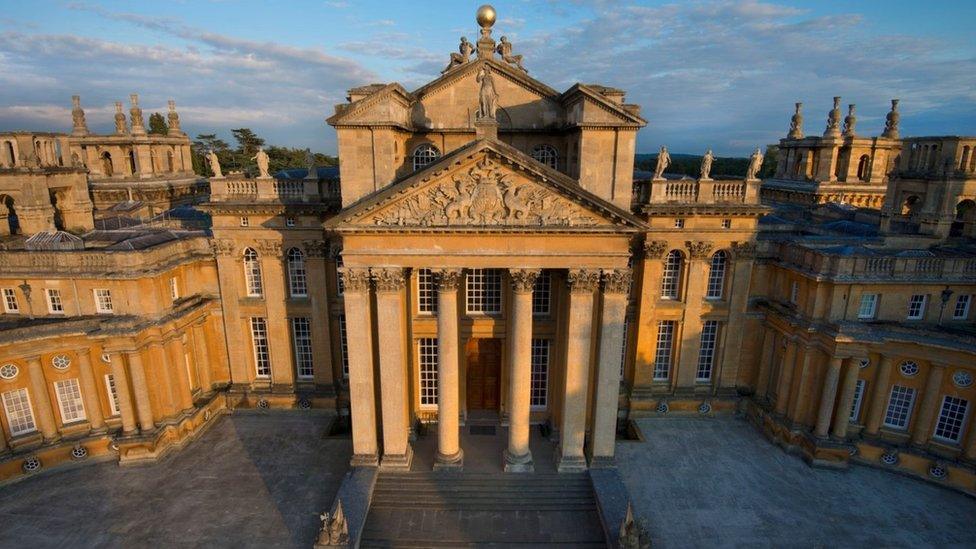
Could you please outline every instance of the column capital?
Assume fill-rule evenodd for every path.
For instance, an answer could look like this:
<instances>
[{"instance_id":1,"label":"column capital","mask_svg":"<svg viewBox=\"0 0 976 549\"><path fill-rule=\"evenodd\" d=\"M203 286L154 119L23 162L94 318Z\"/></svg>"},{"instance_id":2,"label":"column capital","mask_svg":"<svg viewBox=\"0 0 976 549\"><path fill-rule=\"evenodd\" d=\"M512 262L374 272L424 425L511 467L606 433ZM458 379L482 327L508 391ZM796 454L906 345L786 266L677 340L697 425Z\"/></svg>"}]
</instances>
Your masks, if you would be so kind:
<instances>
[{"instance_id":1,"label":"column capital","mask_svg":"<svg viewBox=\"0 0 976 549\"><path fill-rule=\"evenodd\" d=\"M338 241L330 241L328 244L328 255L330 260L334 261L338 260L341 255L343 248L342 243Z\"/></svg>"},{"instance_id":2,"label":"column capital","mask_svg":"<svg viewBox=\"0 0 976 549\"><path fill-rule=\"evenodd\" d=\"M757 254L757 245L753 242L736 242L738 241L732 243L732 248L733 256L738 259L754 259Z\"/></svg>"},{"instance_id":3,"label":"column capital","mask_svg":"<svg viewBox=\"0 0 976 549\"><path fill-rule=\"evenodd\" d=\"M509 272L513 291L519 293L530 292L533 290L535 282L540 273L540 269L509 269Z\"/></svg>"},{"instance_id":4,"label":"column capital","mask_svg":"<svg viewBox=\"0 0 976 549\"><path fill-rule=\"evenodd\" d=\"M373 273L376 283L377 292L397 292L401 290L405 287L404 269L397 267L393 268L387 268L373 269Z\"/></svg>"},{"instance_id":5,"label":"column capital","mask_svg":"<svg viewBox=\"0 0 976 549\"><path fill-rule=\"evenodd\" d=\"M648 240L644 242L644 250L646 258L661 258L668 249L668 244L666 241L652 240Z\"/></svg>"},{"instance_id":6,"label":"column capital","mask_svg":"<svg viewBox=\"0 0 976 549\"><path fill-rule=\"evenodd\" d=\"M256 242L256 246L263 256L280 257L282 256L282 244L280 241L271 239L261 239Z\"/></svg>"},{"instance_id":7,"label":"column capital","mask_svg":"<svg viewBox=\"0 0 976 549\"><path fill-rule=\"evenodd\" d=\"M322 240L307 240L303 242L306 255L310 258L315 258L320 259L325 257L329 251L327 243Z\"/></svg>"},{"instance_id":8,"label":"column capital","mask_svg":"<svg viewBox=\"0 0 976 549\"><path fill-rule=\"evenodd\" d=\"M371 276L368 268L340 267L338 271L342 281L345 292L367 292L369 288Z\"/></svg>"},{"instance_id":9,"label":"column capital","mask_svg":"<svg viewBox=\"0 0 976 549\"><path fill-rule=\"evenodd\" d=\"M235 254L236 246L235 242L230 239L215 239L210 242L212 251L215 256L230 256Z\"/></svg>"},{"instance_id":10,"label":"column capital","mask_svg":"<svg viewBox=\"0 0 976 549\"><path fill-rule=\"evenodd\" d=\"M611 294L624 294L629 293L632 280L632 273L631 269L609 269L603 270L604 288L604 293Z\"/></svg>"},{"instance_id":11,"label":"column capital","mask_svg":"<svg viewBox=\"0 0 976 549\"><path fill-rule=\"evenodd\" d=\"M706 241L686 241L685 245L689 252L689 256L693 259L704 259L709 256L713 247L713 243Z\"/></svg>"},{"instance_id":12,"label":"column capital","mask_svg":"<svg viewBox=\"0 0 976 549\"><path fill-rule=\"evenodd\" d=\"M583 269L570 269L568 275L567 282L572 293L581 293L592 292L599 286L600 274L599 270Z\"/></svg>"},{"instance_id":13,"label":"column capital","mask_svg":"<svg viewBox=\"0 0 976 549\"><path fill-rule=\"evenodd\" d=\"M462 276L462 269L439 269L431 271L437 284L438 291L451 292L456 291L459 287Z\"/></svg>"}]
</instances>

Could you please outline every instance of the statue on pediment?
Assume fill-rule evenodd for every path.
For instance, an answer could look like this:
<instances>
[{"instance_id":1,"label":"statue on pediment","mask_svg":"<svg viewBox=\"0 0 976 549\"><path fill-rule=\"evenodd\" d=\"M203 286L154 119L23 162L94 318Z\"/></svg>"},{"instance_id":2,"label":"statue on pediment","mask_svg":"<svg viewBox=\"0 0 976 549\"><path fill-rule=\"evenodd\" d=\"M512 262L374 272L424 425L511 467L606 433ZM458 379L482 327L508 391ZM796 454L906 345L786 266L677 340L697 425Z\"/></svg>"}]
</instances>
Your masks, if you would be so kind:
<instances>
[{"instance_id":1,"label":"statue on pediment","mask_svg":"<svg viewBox=\"0 0 976 549\"><path fill-rule=\"evenodd\" d=\"M477 114L477 118L487 118L496 119L498 95L495 89L494 82L490 67L486 64L481 70L477 77L477 81L480 85L479 98L479 108Z\"/></svg>"},{"instance_id":2,"label":"statue on pediment","mask_svg":"<svg viewBox=\"0 0 976 549\"><path fill-rule=\"evenodd\" d=\"M259 171L259 178L269 178L269 155L259 146L256 153L251 159L256 161Z\"/></svg>"},{"instance_id":3,"label":"statue on pediment","mask_svg":"<svg viewBox=\"0 0 976 549\"><path fill-rule=\"evenodd\" d=\"M505 62L515 66L526 73L528 72L522 64L523 55L512 55L512 44L508 41L506 36L502 36L500 39L500 44L497 46L496 51L502 58Z\"/></svg>"},{"instance_id":4,"label":"statue on pediment","mask_svg":"<svg viewBox=\"0 0 976 549\"><path fill-rule=\"evenodd\" d=\"M449 64L442 72L443 74L458 66L466 64L469 60L470 56L474 51L475 49L473 44L469 42L467 38L462 36L460 39L459 53L451 53Z\"/></svg>"},{"instance_id":5,"label":"statue on pediment","mask_svg":"<svg viewBox=\"0 0 976 549\"><path fill-rule=\"evenodd\" d=\"M700 180L710 180L710 173L714 159L712 151L709 148L703 157L700 168Z\"/></svg>"},{"instance_id":6,"label":"statue on pediment","mask_svg":"<svg viewBox=\"0 0 976 549\"><path fill-rule=\"evenodd\" d=\"M220 164L219 159L212 149L207 152L207 159L214 178L222 178L223 176Z\"/></svg>"},{"instance_id":7,"label":"statue on pediment","mask_svg":"<svg viewBox=\"0 0 976 549\"><path fill-rule=\"evenodd\" d=\"M671 158L666 147L662 146L658 155L656 166L653 178L655 180L664 180L663 174L666 169L671 165Z\"/></svg>"},{"instance_id":8,"label":"statue on pediment","mask_svg":"<svg viewBox=\"0 0 976 549\"><path fill-rule=\"evenodd\" d=\"M747 169L746 180L755 180L762 166L765 157L758 146L757 148L751 156L750 159L750 163Z\"/></svg>"},{"instance_id":9,"label":"statue on pediment","mask_svg":"<svg viewBox=\"0 0 976 549\"><path fill-rule=\"evenodd\" d=\"M305 160L307 171L305 178L308 179L317 179L317 172L315 156L310 150L309 148L306 148L305 155Z\"/></svg>"}]
</instances>

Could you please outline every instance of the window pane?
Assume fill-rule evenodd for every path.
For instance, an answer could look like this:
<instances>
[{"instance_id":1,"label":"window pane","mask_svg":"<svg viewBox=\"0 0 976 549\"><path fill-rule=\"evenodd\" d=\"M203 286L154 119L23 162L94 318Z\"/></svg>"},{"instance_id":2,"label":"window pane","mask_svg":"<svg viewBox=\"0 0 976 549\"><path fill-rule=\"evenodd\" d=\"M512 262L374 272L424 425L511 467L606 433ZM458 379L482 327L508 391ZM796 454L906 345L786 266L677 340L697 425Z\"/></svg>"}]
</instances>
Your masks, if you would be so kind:
<instances>
[{"instance_id":1,"label":"window pane","mask_svg":"<svg viewBox=\"0 0 976 549\"><path fill-rule=\"evenodd\" d=\"M55 382L56 393L63 422L67 423L84 420L86 416L82 400L78 379L74 378Z\"/></svg>"},{"instance_id":2,"label":"window pane","mask_svg":"<svg viewBox=\"0 0 976 549\"><path fill-rule=\"evenodd\" d=\"M310 322L309 318L292 318L292 329L297 375L300 378L312 378L314 373Z\"/></svg>"},{"instance_id":3,"label":"window pane","mask_svg":"<svg viewBox=\"0 0 976 549\"><path fill-rule=\"evenodd\" d=\"M348 345L346 331L346 319L344 314L340 314L338 317L340 344L340 354L342 370L342 375L344 379L348 379L349 375Z\"/></svg>"},{"instance_id":4,"label":"window pane","mask_svg":"<svg viewBox=\"0 0 976 549\"><path fill-rule=\"evenodd\" d=\"M680 251L672 250L666 257L662 273L661 284L661 298L666 299L678 299L679 283L683 261L683 258Z\"/></svg>"},{"instance_id":5,"label":"window pane","mask_svg":"<svg viewBox=\"0 0 976 549\"><path fill-rule=\"evenodd\" d=\"M501 312L501 272L496 269L472 269L466 276L466 307L468 313L496 314Z\"/></svg>"},{"instance_id":6,"label":"window pane","mask_svg":"<svg viewBox=\"0 0 976 549\"><path fill-rule=\"evenodd\" d=\"M885 416L884 425L900 429L907 428L909 423L915 396L915 389L896 385L893 386L890 394L888 407Z\"/></svg>"},{"instance_id":7,"label":"window pane","mask_svg":"<svg viewBox=\"0 0 976 549\"><path fill-rule=\"evenodd\" d=\"M265 318L257 317L253 317L250 319L253 348L255 358L256 374L257 377L269 377L271 373L271 368L269 350L269 345L267 335L266 322Z\"/></svg>"},{"instance_id":8,"label":"window pane","mask_svg":"<svg viewBox=\"0 0 976 549\"><path fill-rule=\"evenodd\" d=\"M303 252L296 248L291 248L288 252L287 264L288 268L288 273L289 289L291 297L302 297L307 296L307 283L306 270Z\"/></svg>"},{"instance_id":9,"label":"window pane","mask_svg":"<svg viewBox=\"0 0 976 549\"><path fill-rule=\"evenodd\" d=\"M938 421L933 435L937 438L953 442L958 442L963 429L963 425L965 421L968 405L968 401L963 399L949 396L945 396L942 405Z\"/></svg>"},{"instance_id":10,"label":"window pane","mask_svg":"<svg viewBox=\"0 0 976 549\"><path fill-rule=\"evenodd\" d=\"M418 347L420 382L420 404L423 406L436 406L438 402L438 351L436 338L422 338L418 340Z\"/></svg>"},{"instance_id":11,"label":"window pane","mask_svg":"<svg viewBox=\"0 0 976 549\"><path fill-rule=\"evenodd\" d=\"M432 271L429 269L419 269L417 279L418 297L418 311L422 314L436 314L437 310L437 294L434 283Z\"/></svg>"},{"instance_id":12,"label":"window pane","mask_svg":"<svg viewBox=\"0 0 976 549\"><path fill-rule=\"evenodd\" d=\"M531 342L531 389L530 404L532 408L541 409L546 409L548 402L548 378L550 351L550 340L541 338L533 338Z\"/></svg>"},{"instance_id":13,"label":"window pane","mask_svg":"<svg viewBox=\"0 0 976 549\"><path fill-rule=\"evenodd\" d=\"M718 329L718 321L705 321L703 326L700 343L700 349L696 381L709 381L711 378L714 355Z\"/></svg>"},{"instance_id":14,"label":"window pane","mask_svg":"<svg viewBox=\"0 0 976 549\"><path fill-rule=\"evenodd\" d=\"M112 374L107 374L105 377L105 383L109 398L111 415L116 417L120 413L117 389L114 378Z\"/></svg>"},{"instance_id":15,"label":"window pane","mask_svg":"<svg viewBox=\"0 0 976 549\"><path fill-rule=\"evenodd\" d=\"M35 431L36 429L28 395L27 389L17 389L19 390L10 391L3 393L3 403L11 434L15 436Z\"/></svg>"},{"instance_id":16,"label":"window pane","mask_svg":"<svg viewBox=\"0 0 976 549\"><path fill-rule=\"evenodd\" d=\"M726 268L727 264L727 254L723 251L719 251L714 254L711 261L707 286L706 298L711 299L721 299L723 295Z\"/></svg>"},{"instance_id":17,"label":"window pane","mask_svg":"<svg viewBox=\"0 0 976 549\"><path fill-rule=\"evenodd\" d=\"M549 315L551 312L551 273L548 271L542 271L540 275L536 278L534 285L532 298L533 308L533 314L541 316Z\"/></svg>"},{"instance_id":18,"label":"window pane","mask_svg":"<svg viewBox=\"0 0 976 549\"><path fill-rule=\"evenodd\" d=\"M866 384L866 381L860 379L856 381L853 403L852 401L852 407L849 418L851 422L857 422Z\"/></svg>"},{"instance_id":19,"label":"window pane","mask_svg":"<svg viewBox=\"0 0 976 549\"><path fill-rule=\"evenodd\" d=\"M654 366L653 379L659 381L668 379L672 364L674 334L676 323L675 321L659 321L658 326L657 343Z\"/></svg>"}]
</instances>

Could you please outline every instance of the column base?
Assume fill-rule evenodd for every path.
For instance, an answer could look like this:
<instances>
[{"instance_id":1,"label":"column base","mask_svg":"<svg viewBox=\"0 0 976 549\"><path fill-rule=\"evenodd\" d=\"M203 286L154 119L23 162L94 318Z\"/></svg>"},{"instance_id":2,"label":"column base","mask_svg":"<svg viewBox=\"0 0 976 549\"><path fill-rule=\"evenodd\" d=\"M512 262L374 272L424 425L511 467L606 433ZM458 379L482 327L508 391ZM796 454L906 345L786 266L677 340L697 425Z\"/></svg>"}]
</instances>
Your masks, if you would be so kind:
<instances>
[{"instance_id":1,"label":"column base","mask_svg":"<svg viewBox=\"0 0 976 549\"><path fill-rule=\"evenodd\" d=\"M592 469L615 469L616 467L615 458L612 456L593 456L590 460L589 467Z\"/></svg>"},{"instance_id":2,"label":"column base","mask_svg":"<svg viewBox=\"0 0 976 549\"><path fill-rule=\"evenodd\" d=\"M379 463L379 459L377 454L354 454L350 461L350 466L355 467L377 467Z\"/></svg>"},{"instance_id":3,"label":"column base","mask_svg":"<svg viewBox=\"0 0 976 549\"><path fill-rule=\"evenodd\" d=\"M517 473L530 473L534 472L534 468L531 451L521 456L516 456L512 454L506 449L503 454L505 462L504 467L504 472Z\"/></svg>"},{"instance_id":4,"label":"column base","mask_svg":"<svg viewBox=\"0 0 976 549\"><path fill-rule=\"evenodd\" d=\"M562 473L572 473L585 472L587 469L586 459L582 456L562 456L562 455L557 458L557 472Z\"/></svg>"},{"instance_id":5,"label":"column base","mask_svg":"<svg viewBox=\"0 0 976 549\"><path fill-rule=\"evenodd\" d=\"M411 466L413 455L412 448L408 443L405 454L384 454L379 466L381 470L409 470Z\"/></svg>"},{"instance_id":6,"label":"column base","mask_svg":"<svg viewBox=\"0 0 976 549\"><path fill-rule=\"evenodd\" d=\"M458 452L452 455L443 455L439 453L435 456L435 461L433 467L434 471L446 470L449 471L456 471L460 472L463 468L464 454L463 449L459 449Z\"/></svg>"}]
</instances>

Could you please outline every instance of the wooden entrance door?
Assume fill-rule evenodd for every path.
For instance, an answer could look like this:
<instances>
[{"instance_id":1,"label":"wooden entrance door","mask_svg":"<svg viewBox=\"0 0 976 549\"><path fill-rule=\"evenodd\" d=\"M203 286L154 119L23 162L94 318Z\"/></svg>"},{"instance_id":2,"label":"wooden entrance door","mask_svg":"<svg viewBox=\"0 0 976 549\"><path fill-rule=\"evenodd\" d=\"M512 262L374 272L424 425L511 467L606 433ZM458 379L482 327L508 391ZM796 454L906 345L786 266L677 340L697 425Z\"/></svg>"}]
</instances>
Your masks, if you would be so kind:
<instances>
[{"instance_id":1,"label":"wooden entrance door","mask_svg":"<svg viewBox=\"0 0 976 549\"><path fill-rule=\"evenodd\" d=\"M466 383L466 402L468 411L480 410L499 411L500 403L501 340L494 338L471 338L466 345L467 368Z\"/></svg>"}]
</instances>

